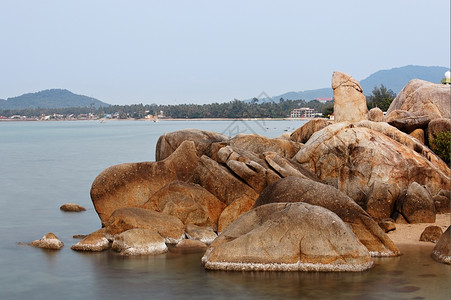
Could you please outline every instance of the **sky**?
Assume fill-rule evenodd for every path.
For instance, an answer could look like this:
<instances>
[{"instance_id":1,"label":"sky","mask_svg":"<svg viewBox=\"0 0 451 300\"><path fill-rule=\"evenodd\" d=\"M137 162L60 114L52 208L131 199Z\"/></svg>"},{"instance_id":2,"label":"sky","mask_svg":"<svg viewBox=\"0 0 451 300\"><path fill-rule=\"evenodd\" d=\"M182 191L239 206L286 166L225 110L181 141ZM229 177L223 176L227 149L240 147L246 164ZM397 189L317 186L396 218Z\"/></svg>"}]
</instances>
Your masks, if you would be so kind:
<instances>
[{"instance_id":1,"label":"sky","mask_svg":"<svg viewBox=\"0 0 451 300\"><path fill-rule=\"evenodd\" d=\"M275 96L288 92L330 87L332 72L337 71L346 72L359 81L379 70L410 65L437 66L450 67L450 0L386 0L372 1L350 0L296 1L292 0L256 1L247 0L211 1L65 0L0 0L0 100L52 88L62 88L112 104L176 104L225 102L235 99L245 100L264 94Z\"/></svg>"}]
</instances>

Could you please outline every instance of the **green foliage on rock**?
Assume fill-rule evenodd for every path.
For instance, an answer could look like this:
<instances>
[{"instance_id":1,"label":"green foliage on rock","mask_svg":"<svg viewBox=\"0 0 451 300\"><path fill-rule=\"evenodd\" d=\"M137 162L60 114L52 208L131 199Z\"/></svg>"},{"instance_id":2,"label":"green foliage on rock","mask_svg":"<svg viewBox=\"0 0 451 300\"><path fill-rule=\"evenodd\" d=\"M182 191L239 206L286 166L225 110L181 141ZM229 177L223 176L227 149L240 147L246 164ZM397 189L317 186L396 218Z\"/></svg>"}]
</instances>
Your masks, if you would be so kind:
<instances>
[{"instance_id":1,"label":"green foliage on rock","mask_svg":"<svg viewBox=\"0 0 451 300\"><path fill-rule=\"evenodd\" d=\"M432 151L436 154L445 162L449 165L450 165L451 140L450 142L451 135L450 131L445 131L436 135L432 141L430 143L430 147Z\"/></svg>"},{"instance_id":2,"label":"green foliage on rock","mask_svg":"<svg viewBox=\"0 0 451 300\"><path fill-rule=\"evenodd\" d=\"M383 111L387 111L390 105L396 96L396 95L391 89L387 89L382 83L379 87L375 86L372 91L371 95L367 97L367 103L368 109L370 109L376 107L380 108Z\"/></svg>"}]
</instances>

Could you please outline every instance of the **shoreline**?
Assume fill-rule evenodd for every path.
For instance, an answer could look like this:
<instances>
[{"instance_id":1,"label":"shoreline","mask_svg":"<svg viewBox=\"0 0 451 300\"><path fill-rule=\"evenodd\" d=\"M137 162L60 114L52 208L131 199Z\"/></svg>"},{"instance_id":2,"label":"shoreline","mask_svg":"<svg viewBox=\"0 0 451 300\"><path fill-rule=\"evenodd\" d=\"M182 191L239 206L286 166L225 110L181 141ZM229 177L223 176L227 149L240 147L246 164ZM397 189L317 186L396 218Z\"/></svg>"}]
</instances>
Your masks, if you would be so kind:
<instances>
[{"instance_id":1,"label":"shoreline","mask_svg":"<svg viewBox=\"0 0 451 300\"><path fill-rule=\"evenodd\" d=\"M153 119L132 119L134 118L126 119L110 119L100 118L98 119L52 119L48 120L32 119L0 119L0 122L47 122L70 121L97 121L101 122L112 121L145 121L150 122L171 121L309 121L315 118L171 118L157 119L157 121Z\"/></svg>"},{"instance_id":2,"label":"shoreline","mask_svg":"<svg viewBox=\"0 0 451 300\"><path fill-rule=\"evenodd\" d=\"M433 223L404 224L396 224L396 229L387 233L388 237L394 242L396 246L400 247L404 246L435 245L435 243L422 241L419 240L422 233L426 227L431 226L439 226L444 232L451 224L451 213L447 213L443 214L436 214L436 221Z\"/></svg>"}]
</instances>

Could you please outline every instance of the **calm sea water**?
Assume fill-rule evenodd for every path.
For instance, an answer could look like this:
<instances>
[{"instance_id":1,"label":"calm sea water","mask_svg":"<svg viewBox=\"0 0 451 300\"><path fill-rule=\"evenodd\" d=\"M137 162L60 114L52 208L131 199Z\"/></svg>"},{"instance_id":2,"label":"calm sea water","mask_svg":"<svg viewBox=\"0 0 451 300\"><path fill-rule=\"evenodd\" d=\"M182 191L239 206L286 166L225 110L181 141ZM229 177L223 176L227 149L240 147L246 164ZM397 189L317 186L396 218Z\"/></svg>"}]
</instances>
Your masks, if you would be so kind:
<instances>
[{"instance_id":1,"label":"calm sea water","mask_svg":"<svg viewBox=\"0 0 451 300\"><path fill-rule=\"evenodd\" d=\"M104 169L112 165L125 162L154 161L156 140L162 133L187 128L196 128L234 135L239 132L261 134L274 138L303 124L299 121L161 121L157 123L142 121L78 121L74 122L0 122L0 299L213 299L285 299L290 298L313 299L450 299L450 267L433 261L430 257L433 244L416 248L401 248L405 255L395 258L375 259L375 267L369 271L357 273L206 272L199 261L203 253L183 253L172 251L163 255L140 257L122 257L110 251L99 253L83 253L72 251L69 247L79 241L71 237L76 234L86 234L100 228L100 222L89 198L90 185L96 176ZM66 244L61 251L49 251L17 244L41 238L46 232L53 232ZM66 213L59 210L59 206L68 202L75 202L87 208L84 213Z\"/></svg>"}]
</instances>

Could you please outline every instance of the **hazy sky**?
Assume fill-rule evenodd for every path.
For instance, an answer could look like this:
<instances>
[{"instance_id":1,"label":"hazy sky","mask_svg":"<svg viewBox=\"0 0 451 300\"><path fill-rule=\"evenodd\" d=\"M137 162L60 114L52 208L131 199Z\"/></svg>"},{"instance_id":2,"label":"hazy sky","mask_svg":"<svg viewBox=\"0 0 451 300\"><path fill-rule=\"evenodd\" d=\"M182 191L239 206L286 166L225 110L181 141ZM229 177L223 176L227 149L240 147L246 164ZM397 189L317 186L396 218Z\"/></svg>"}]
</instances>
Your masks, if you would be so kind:
<instances>
[{"instance_id":1,"label":"hazy sky","mask_svg":"<svg viewBox=\"0 0 451 300\"><path fill-rule=\"evenodd\" d=\"M265 92L272 97L286 92L329 87L333 70L337 70L347 73L360 81L378 70L409 65L450 66L450 0L436 0L320 1L186 1L38 0L0 0L0 99L52 88L64 88L76 93L94 97L111 104L154 103L209 103L251 98Z\"/></svg>"}]
</instances>

